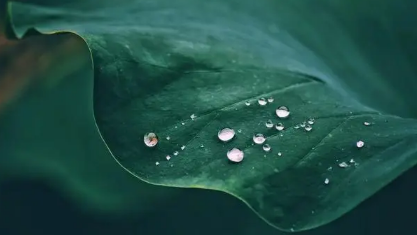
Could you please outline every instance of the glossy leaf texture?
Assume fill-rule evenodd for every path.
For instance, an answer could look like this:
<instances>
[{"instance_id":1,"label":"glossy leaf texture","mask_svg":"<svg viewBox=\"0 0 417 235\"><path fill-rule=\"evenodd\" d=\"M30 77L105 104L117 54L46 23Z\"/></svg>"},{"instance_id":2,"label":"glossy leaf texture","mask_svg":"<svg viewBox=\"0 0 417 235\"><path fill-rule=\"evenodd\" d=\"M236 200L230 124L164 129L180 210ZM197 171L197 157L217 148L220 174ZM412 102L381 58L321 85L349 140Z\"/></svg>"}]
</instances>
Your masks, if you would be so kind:
<instances>
[{"instance_id":1,"label":"glossy leaf texture","mask_svg":"<svg viewBox=\"0 0 417 235\"><path fill-rule=\"evenodd\" d=\"M19 35L32 26L43 32L67 30L80 34L87 42L92 51L94 66L94 110L96 121L103 138L117 161L127 170L142 180L156 185L202 188L223 191L241 199L261 217L276 228L287 231L307 230L330 222L346 213L416 164L417 121L408 117L415 117L414 104L410 100L416 87L413 50L413 45L405 42L400 33L406 32L411 39L417 35L414 29L392 27L396 23L405 24L416 20L410 16L401 18L398 12L408 8L388 0L375 4L359 1L323 1L316 2L263 0L256 4L251 1L124 1L120 2L104 1L99 6L91 1L73 1L61 7L23 4L13 4L12 13L14 26ZM232 148L242 149L246 157L240 164L230 164L225 154ZM226 127L235 129L236 137L228 143L219 142L217 132ZM151 149L142 142L146 132L155 132L159 137L159 144ZM258 133L264 134L271 149L266 152L262 146L253 144L252 137ZM291 113L288 119L280 120L276 114L276 109L281 106L287 106ZM265 124L268 120L285 125L285 130L268 129ZM272 97L274 101L264 106L258 104L258 99ZM363 141L364 147L357 148L357 141ZM406 1L410 10L415 3ZM310 118L314 119L314 124L307 124ZM407 83L398 83L395 78Z\"/></svg>"}]
</instances>

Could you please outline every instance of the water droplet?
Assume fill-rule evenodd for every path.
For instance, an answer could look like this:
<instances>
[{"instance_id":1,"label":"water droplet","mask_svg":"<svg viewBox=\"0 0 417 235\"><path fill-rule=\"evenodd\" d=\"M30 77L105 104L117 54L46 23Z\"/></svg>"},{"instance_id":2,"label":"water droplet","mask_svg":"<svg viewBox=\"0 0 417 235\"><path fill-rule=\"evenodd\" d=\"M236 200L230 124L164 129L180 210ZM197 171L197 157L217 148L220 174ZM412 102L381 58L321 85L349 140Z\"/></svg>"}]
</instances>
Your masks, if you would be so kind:
<instances>
[{"instance_id":1,"label":"water droplet","mask_svg":"<svg viewBox=\"0 0 417 235\"><path fill-rule=\"evenodd\" d=\"M273 99L275 98L271 97L269 99L268 97L268 102L271 103L275 100Z\"/></svg>"},{"instance_id":2,"label":"water droplet","mask_svg":"<svg viewBox=\"0 0 417 235\"><path fill-rule=\"evenodd\" d=\"M275 126L278 131L280 131L284 130L285 127L284 126L282 123L277 123L279 124L275 124L277 125Z\"/></svg>"},{"instance_id":3,"label":"water droplet","mask_svg":"<svg viewBox=\"0 0 417 235\"><path fill-rule=\"evenodd\" d=\"M330 171L334 168L331 166L328 168L326 169L329 171Z\"/></svg>"},{"instance_id":4,"label":"water droplet","mask_svg":"<svg viewBox=\"0 0 417 235\"><path fill-rule=\"evenodd\" d=\"M349 165L345 162L341 162L340 164L339 162L339 167L343 168L347 168Z\"/></svg>"},{"instance_id":5,"label":"water droplet","mask_svg":"<svg viewBox=\"0 0 417 235\"><path fill-rule=\"evenodd\" d=\"M263 134L257 134L253 136L253 142L256 144L262 144L264 143L266 139Z\"/></svg>"},{"instance_id":6,"label":"water droplet","mask_svg":"<svg viewBox=\"0 0 417 235\"><path fill-rule=\"evenodd\" d=\"M364 122L363 124L366 126L370 126L372 124L369 122Z\"/></svg>"},{"instance_id":7,"label":"water droplet","mask_svg":"<svg viewBox=\"0 0 417 235\"><path fill-rule=\"evenodd\" d=\"M300 125L299 123L300 127L305 128L306 124L306 122L302 122Z\"/></svg>"},{"instance_id":8,"label":"water droplet","mask_svg":"<svg viewBox=\"0 0 417 235\"><path fill-rule=\"evenodd\" d=\"M175 156L176 156L180 153L178 151L174 151L173 154Z\"/></svg>"},{"instance_id":9,"label":"water droplet","mask_svg":"<svg viewBox=\"0 0 417 235\"><path fill-rule=\"evenodd\" d=\"M284 118L288 118L290 114L290 112L286 106L282 106L277 109L276 110L276 114L279 118L284 119Z\"/></svg>"},{"instance_id":10,"label":"water droplet","mask_svg":"<svg viewBox=\"0 0 417 235\"><path fill-rule=\"evenodd\" d=\"M235 131L233 129L227 128L225 128L221 130L218 133L218 137L221 141L226 142L232 140L235 135Z\"/></svg>"},{"instance_id":11,"label":"water droplet","mask_svg":"<svg viewBox=\"0 0 417 235\"><path fill-rule=\"evenodd\" d=\"M330 183L330 181L327 177L324 182L326 185Z\"/></svg>"},{"instance_id":12,"label":"water droplet","mask_svg":"<svg viewBox=\"0 0 417 235\"><path fill-rule=\"evenodd\" d=\"M356 145L358 148L362 148L363 147L365 143L362 141L357 141Z\"/></svg>"},{"instance_id":13,"label":"water droplet","mask_svg":"<svg viewBox=\"0 0 417 235\"><path fill-rule=\"evenodd\" d=\"M294 126L294 129L299 129L300 127L301 126L298 125Z\"/></svg>"},{"instance_id":14,"label":"water droplet","mask_svg":"<svg viewBox=\"0 0 417 235\"><path fill-rule=\"evenodd\" d=\"M316 121L312 118L310 118L307 122L308 124L313 125L315 122Z\"/></svg>"},{"instance_id":15,"label":"water droplet","mask_svg":"<svg viewBox=\"0 0 417 235\"><path fill-rule=\"evenodd\" d=\"M269 144L265 144L264 146L263 144L263 150L267 152L268 152L272 149L271 148Z\"/></svg>"},{"instance_id":16,"label":"water droplet","mask_svg":"<svg viewBox=\"0 0 417 235\"><path fill-rule=\"evenodd\" d=\"M241 133L243 131L240 129L238 129L238 133Z\"/></svg>"},{"instance_id":17,"label":"water droplet","mask_svg":"<svg viewBox=\"0 0 417 235\"><path fill-rule=\"evenodd\" d=\"M166 136L166 140L170 140L170 136Z\"/></svg>"},{"instance_id":18,"label":"water droplet","mask_svg":"<svg viewBox=\"0 0 417 235\"><path fill-rule=\"evenodd\" d=\"M155 164L157 167L160 163L159 162L155 162Z\"/></svg>"},{"instance_id":19,"label":"water droplet","mask_svg":"<svg viewBox=\"0 0 417 235\"><path fill-rule=\"evenodd\" d=\"M183 145L182 147L181 145L181 150L183 150L187 147Z\"/></svg>"},{"instance_id":20,"label":"water droplet","mask_svg":"<svg viewBox=\"0 0 417 235\"><path fill-rule=\"evenodd\" d=\"M309 132L310 131L312 130L312 126L308 125L306 125L305 128L305 130Z\"/></svg>"},{"instance_id":21,"label":"water droplet","mask_svg":"<svg viewBox=\"0 0 417 235\"><path fill-rule=\"evenodd\" d=\"M149 147L153 147L157 145L158 141L158 138L156 134L154 133L146 133L144 136L144 141L145 145Z\"/></svg>"},{"instance_id":22,"label":"water droplet","mask_svg":"<svg viewBox=\"0 0 417 235\"><path fill-rule=\"evenodd\" d=\"M185 125L184 121L183 123L182 121L181 125Z\"/></svg>"},{"instance_id":23,"label":"water droplet","mask_svg":"<svg viewBox=\"0 0 417 235\"><path fill-rule=\"evenodd\" d=\"M259 105L264 106L267 104L267 100L265 98L262 98L258 99L258 101Z\"/></svg>"},{"instance_id":24,"label":"water droplet","mask_svg":"<svg viewBox=\"0 0 417 235\"><path fill-rule=\"evenodd\" d=\"M189 117L193 120L198 117L194 114L193 114Z\"/></svg>"},{"instance_id":25,"label":"water droplet","mask_svg":"<svg viewBox=\"0 0 417 235\"><path fill-rule=\"evenodd\" d=\"M240 162L242 161L244 157L244 153L240 149L234 148L232 149L227 152L227 156L230 161L235 162Z\"/></svg>"},{"instance_id":26,"label":"water droplet","mask_svg":"<svg viewBox=\"0 0 417 235\"><path fill-rule=\"evenodd\" d=\"M277 153L278 156L282 156L282 153L280 152Z\"/></svg>"},{"instance_id":27,"label":"water droplet","mask_svg":"<svg viewBox=\"0 0 417 235\"><path fill-rule=\"evenodd\" d=\"M204 145L202 144L199 146L202 148L204 148Z\"/></svg>"},{"instance_id":28,"label":"water droplet","mask_svg":"<svg viewBox=\"0 0 417 235\"><path fill-rule=\"evenodd\" d=\"M276 168L274 168L274 172L277 173L280 171Z\"/></svg>"},{"instance_id":29,"label":"water droplet","mask_svg":"<svg viewBox=\"0 0 417 235\"><path fill-rule=\"evenodd\" d=\"M166 161L167 159L169 161L171 158L170 154L169 156L168 154L166 157Z\"/></svg>"},{"instance_id":30,"label":"water droplet","mask_svg":"<svg viewBox=\"0 0 417 235\"><path fill-rule=\"evenodd\" d=\"M252 104L248 101L246 101L245 104L246 106L250 106Z\"/></svg>"},{"instance_id":31,"label":"water droplet","mask_svg":"<svg viewBox=\"0 0 417 235\"><path fill-rule=\"evenodd\" d=\"M274 125L272 121L270 120L268 120L265 124L267 128L272 128Z\"/></svg>"}]
</instances>

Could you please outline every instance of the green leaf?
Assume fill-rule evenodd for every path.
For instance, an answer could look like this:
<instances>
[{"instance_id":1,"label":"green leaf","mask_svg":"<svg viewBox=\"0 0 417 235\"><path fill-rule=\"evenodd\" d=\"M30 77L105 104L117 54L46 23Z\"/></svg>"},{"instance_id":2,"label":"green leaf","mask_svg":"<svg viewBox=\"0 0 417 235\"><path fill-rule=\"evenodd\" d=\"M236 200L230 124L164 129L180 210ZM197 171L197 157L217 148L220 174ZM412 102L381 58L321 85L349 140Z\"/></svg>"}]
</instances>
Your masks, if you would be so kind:
<instances>
[{"instance_id":1,"label":"green leaf","mask_svg":"<svg viewBox=\"0 0 417 235\"><path fill-rule=\"evenodd\" d=\"M404 19L395 19L398 9L391 0L380 2L371 10L361 1L347 1L339 3L324 0L312 3L264 0L255 5L250 1L125 1L120 2L104 1L100 7L93 1L72 1L67 8L13 4L13 21L19 35L31 26L44 32L67 30L79 33L87 42L92 52L95 69L94 94L94 112L101 134L117 161L127 170L142 180L156 185L202 188L223 191L238 197L271 225L286 231L306 230L325 224L343 215L417 163L417 120L392 116L415 117L415 104L410 100L416 87L415 72L411 65L415 58L399 46L398 34L391 25ZM226 157L226 152L235 146L245 152L245 159L240 164L231 164ZM236 139L224 144L217 139L217 132L226 126L236 130ZM263 132L273 150L266 152L258 145L252 144L252 135ZM152 131L159 135L159 144L154 148L145 147L142 135ZM291 111L290 119L279 120L274 111L281 105L287 106ZM285 130L281 133L274 129L266 129L265 122L270 119L284 124ZM316 119L311 131L294 128L310 118ZM258 106L257 99L273 97L274 102L265 106ZM364 148L356 147L356 141L364 141ZM382 27L371 27L374 20ZM363 23L355 19L371 18ZM166 154L173 157L168 162L165 158ZM173 151L180 151L179 156L173 156ZM189 118L193 113L198 117L193 120ZM349 167L339 167L344 161ZM383 14L393 19L382 18Z\"/></svg>"}]
</instances>

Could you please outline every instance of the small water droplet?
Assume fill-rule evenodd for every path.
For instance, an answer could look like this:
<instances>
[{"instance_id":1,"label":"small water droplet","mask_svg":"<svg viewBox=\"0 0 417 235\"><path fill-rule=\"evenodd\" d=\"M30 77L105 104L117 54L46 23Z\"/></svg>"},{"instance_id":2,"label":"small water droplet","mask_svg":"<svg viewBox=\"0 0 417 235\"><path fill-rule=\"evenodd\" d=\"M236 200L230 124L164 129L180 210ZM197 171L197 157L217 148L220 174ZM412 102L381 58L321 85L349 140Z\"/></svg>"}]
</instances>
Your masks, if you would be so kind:
<instances>
[{"instance_id":1,"label":"small water droplet","mask_svg":"<svg viewBox=\"0 0 417 235\"><path fill-rule=\"evenodd\" d=\"M308 125L306 125L305 128L305 130L309 132L310 131L312 130L312 126Z\"/></svg>"},{"instance_id":2,"label":"small water droplet","mask_svg":"<svg viewBox=\"0 0 417 235\"><path fill-rule=\"evenodd\" d=\"M253 137L253 142L256 144L262 144L264 143L266 139L263 134L255 134Z\"/></svg>"},{"instance_id":3,"label":"small water droplet","mask_svg":"<svg viewBox=\"0 0 417 235\"><path fill-rule=\"evenodd\" d=\"M372 124L369 122L364 122L363 124L366 126L370 126Z\"/></svg>"},{"instance_id":4,"label":"small water droplet","mask_svg":"<svg viewBox=\"0 0 417 235\"><path fill-rule=\"evenodd\" d=\"M331 166L326 169L329 171L330 171L334 168Z\"/></svg>"},{"instance_id":5,"label":"small water droplet","mask_svg":"<svg viewBox=\"0 0 417 235\"><path fill-rule=\"evenodd\" d=\"M310 118L307 122L308 124L313 125L315 122L316 121L312 118Z\"/></svg>"},{"instance_id":6,"label":"small water droplet","mask_svg":"<svg viewBox=\"0 0 417 235\"><path fill-rule=\"evenodd\" d=\"M349 163L350 162L351 163L355 163L355 160L354 159L350 159Z\"/></svg>"},{"instance_id":7,"label":"small water droplet","mask_svg":"<svg viewBox=\"0 0 417 235\"><path fill-rule=\"evenodd\" d=\"M180 153L178 151L174 151L173 154L175 156L176 156Z\"/></svg>"},{"instance_id":8,"label":"small water droplet","mask_svg":"<svg viewBox=\"0 0 417 235\"><path fill-rule=\"evenodd\" d=\"M268 120L265 124L266 127L268 128L272 128L274 125L272 121L270 120Z\"/></svg>"},{"instance_id":9,"label":"small water droplet","mask_svg":"<svg viewBox=\"0 0 417 235\"><path fill-rule=\"evenodd\" d=\"M239 149L235 148L232 149L227 152L227 156L230 161L235 162L241 162L243 160L244 156L244 152Z\"/></svg>"},{"instance_id":10,"label":"small water droplet","mask_svg":"<svg viewBox=\"0 0 417 235\"><path fill-rule=\"evenodd\" d=\"M340 164L339 162L339 167L343 168L347 168L349 165L345 162L341 162Z\"/></svg>"},{"instance_id":11,"label":"small water droplet","mask_svg":"<svg viewBox=\"0 0 417 235\"><path fill-rule=\"evenodd\" d=\"M149 147L153 147L157 145L158 141L158 138L156 134L154 133L146 133L144 136L144 141L145 145Z\"/></svg>"},{"instance_id":12,"label":"small water droplet","mask_svg":"<svg viewBox=\"0 0 417 235\"><path fill-rule=\"evenodd\" d=\"M179 128L177 127L179 126L175 126L175 129Z\"/></svg>"},{"instance_id":13,"label":"small water droplet","mask_svg":"<svg viewBox=\"0 0 417 235\"><path fill-rule=\"evenodd\" d=\"M155 164L157 167L160 163L159 162L155 162Z\"/></svg>"},{"instance_id":14,"label":"small water droplet","mask_svg":"<svg viewBox=\"0 0 417 235\"><path fill-rule=\"evenodd\" d=\"M241 133L243 131L240 129L238 129L238 133Z\"/></svg>"},{"instance_id":15,"label":"small water droplet","mask_svg":"<svg viewBox=\"0 0 417 235\"><path fill-rule=\"evenodd\" d=\"M204 148L204 145L202 144L199 146L202 148Z\"/></svg>"},{"instance_id":16,"label":"small water droplet","mask_svg":"<svg viewBox=\"0 0 417 235\"><path fill-rule=\"evenodd\" d=\"M276 110L276 114L279 118L284 119L289 117L290 113L289 109L285 106L282 106L277 109Z\"/></svg>"},{"instance_id":17,"label":"small water droplet","mask_svg":"<svg viewBox=\"0 0 417 235\"><path fill-rule=\"evenodd\" d=\"M258 104L262 106L265 106L267 104L267 100L265 98L262 98L258 99Z\"/></svg>"},{"instance_id":18,"label":"small water droplet","mask_svg":"<svg viewBox=\"0 0 417 235\"><path fill-rule=\"evenodd\" d=\"M263 150L267 152L268 152L272 149L271 148L269 144L265 144L264 146L263 144Z\"/></svg>"},{"instance_id":19,"label":"small water droplet","mask_svg":"<svg viewBox=\"0 0 417 235\"><path fill-rule=\"evenodd\" d=\"M280 152L277 153L278 156L282 156L282 153Z\"/></svg>"},{"instance_id":20,"label":"small water droplet","mask_svg":"<svg viewBox=\"0 0 417 235\"><path fill-rule=\"evenodd\" d=\"M301 126L298 125L294 126L294 129L299 129L300 127Z\"/></svg>"},{"instance_id":21,"label":"small water droplet","mask_svg":"<svg viewBox=\"0 0 417 235\"><path fill-rule=\"evenodd\" d=\"M170 155L167 155L166 158L168 161L172 158L171 157Z\"/></svg>"},{"instance_id":22,"label":"small water droplet","mask_svg":"<svg viewBox=\"0 0 417 235\"><path fill-rule=\"evenodd\" d=\"M294 228L291 228L290 231L293 232L294 232Z\"/></svg>"},{"instance_id":23,"label":"small water droplet","mask_svg":"<svg viewBox=\"0 0 417 235\"><path fill-rule=\"evenodd\" d=\"M248 101L246 101L245 104L246 106L250 106L252 104Z\"/></svg>"},{"instance_id":24,"label":"small water droplet","mask_svg":"<svg viewBox=\"0 0 417 235\"><path fill-rule=\"evenodd\" d=\"M330 181L327 177L324 182L326 185L330 183Z\"/></svg>"},{"instance_id":25,"label":"small water droplet","mask_svg":"<svg viewBox=\"0 0 417 235\"><path fill-rule=\"evenodd\" d=\"M182 121L181 125L185 125L184 121L183 123Z\"/></svg>"},{"instance_id":26,"label":"small water droplet","mask_svg":"<svg viewBox=\"0 0 417 235\"><path fill-rule=\"evenodd\" d=\"M218 133L218 137L221 141L225 142L229 141L234 138L235 134L235 131L233 129L227 128L225 128L221 130Z\"/></svg>"},{"instance_id":27,"label":"small water droplet","mask_svg":"<svg viewBox=\"0 0 417 235\"><path fill-rule=\"evenodd\" d=\"M271 97L269 99L268 97L268 102L271 103L275 100L273 99L275 98Z\"/></svg>"},{"instance_id":28,"label":"small water droplet","mask_svg":"<svg viewBox=\"0 0 417 235\"><path fill-rule=\"evenodd\" d=\"M274 168L274 172L278 173L280 171L276 168Z\"/></svg>"},{"instance_id":29,"label":"small water droplet","mask_svg":"<svg viewBox=\"0 0 417 235\"><path fill-rule=\"evenodd\" d=\"M306 124L306 122L302 122L300 125L299 123L300 127L305 128Z\"/></svg>"},{"instance_id":30,"label":"small water droplet","mask_svg":"<svg viewBox=\"0 0 417 235\"><path fill-rule=\"evenodd\" d=\"M358 148L362 148L363 147L365 143L362 141L357 141L356 145Z\"/></svg>"},{"instance_id":31,"label":"small water droplet","mask_svg":"<svg viewBox=\"0 0 417 235\"><path fill-rule=\"evenodd\" d=\"M166 140L170 140L170 136L166 136Z\"/></svg>"},{"instance_id":32,"label":"small water droplet","mask_svg":"<svg viewBox=\"0 0 417 235\"><path fill-rule=\"evenodd\" d=\"M183 145L182 147L181 145L181 150L183 150L187 147Z\"/></svg>"},{"instance_id":33,"label":"small water droplet","mask_svg":"<svg viewBox=\"0 0 417 235\"><path fill-rule=\"evenodd\" d=\"M194 114L193 114L189 117L193 120L198 117Z\"/></svg>"},{"instance_id":34,"label":"small water droplet","mask_svg":"<svg viewBox=\"0 0 417 235\"><path fill-rule=\"evenodd\" d=\"M277 125L275 126L278 131L280 131L284 130L285 127L284 126L282 123L277 123L279 124L275 124Z\"/></svg>"}]
</instances>

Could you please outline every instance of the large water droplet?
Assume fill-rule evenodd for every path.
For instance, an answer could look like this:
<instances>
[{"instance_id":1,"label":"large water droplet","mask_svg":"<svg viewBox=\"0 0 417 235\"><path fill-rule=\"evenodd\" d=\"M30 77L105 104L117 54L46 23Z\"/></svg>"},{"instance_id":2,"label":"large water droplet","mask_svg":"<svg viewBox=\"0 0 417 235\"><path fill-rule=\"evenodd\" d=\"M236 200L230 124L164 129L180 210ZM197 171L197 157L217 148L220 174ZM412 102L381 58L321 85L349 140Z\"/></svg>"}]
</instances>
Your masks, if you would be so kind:
<instances>
[{"instance_id":1,"label":"large water droplet","mask_svg":"<svg viewBox=\"0 0 417 235\"><path fill-rule=\"evenodd\" d=\"M267 102L268 101L270 103L271 103L275 100L273 99L275 98L272 97L268 98Z\"/></svg>"},{"instance_id":2,"label":"large water droplet","mask_svg":"<svg viewBox=\"0 0 417 235\"><path fill-rule=\"evenodd\" d=\"M218 137L221 141L226 142L232 140L235 135L235 131L233 129L227 128L225 128L221 130L218 133Z\"/></svg>"},{"instance_id":3,"label":"large water droplet","mask_svg":"<svg viewBox=\"0 0 417 235\"><path fill-rule=\"evenodd\" d=\"M276 124L275 128L279 131L285 130L283 129L285 128L284 125L281 123L277 123L279 124Z\"/></svg>"},{"instance_id":4,"label":"large water droplet","mask_svg":"<svg viewBox=\"0 0 417 235\"><path fill-rule=\"evenodd\" d=\"M267 100L265 98L262 98L258 99L258 104L262 106L265 106L267 104Z\"/></svg>"},{"instance_id":5,"label":"large water droplet","mask_svg":"<svg viewBox=\"0 0 417 235\"><path fill-rule=\"evenodd\" d=\"M362 141L357 141L356 145L358 148L362 148L363 147L365 143Z\"/></svg>"},{"instance_id":6,"label":"large water droplet","mask_svg":"<svg viewBox=\"0 0 417 235\"><path fill-rule=\"evenodd\" d=\"M279 118L284 119L289 117L290 113L289 109L285 106L282 106L277 109L276 110L276 114Z\"/></svg>"},{"instance_id":7,"label":"large water droplet","mask_svg":"<svg viewBox=\"0 0 417 235\"><path fill-rule=\"evenodd\" d=\"M347 168L349 165L345 162L341 162L340 164L339 162L339 167L343 168Z\"/></svg>"},{"instance_id":8,"label":"large water droplet","mask_svg":"<svg viewBox=\"0 0 417 235\"><path fill-rule=\"evenodd\" d=\"M255 134L253 137L253 142L256 144L262 144L264 143L266 139L263 134Z\"/></svg>"},{"instance_id":9,"label":"large water droplet","mask_svg":"<svg viewBox=\"0 0 417 235\"><path fill-rule=\"evenodd\" d=\"M327 177L324 181L324 182L326 185L330 183L330 181Z\"/></svg>"},{"instance_id":10,"label":"large water droplet","mask_svg":"<svg viewBox=\"0 0 417 235\"><path fill-rule=\"evenodd\" d=\"M274 125L272 121L270 120L268 120L265 124L267 128L272 128Z\"/></svg>"},{"instance_id":11,"label":"large water droplet","mask_svg":"<svg viewBox=\"0 0 417 235\"><path fill-rule=\"evenodd\" d=\"M244 152L239 149L235 148L232 149L227 152L227 156L230 161L235 162L241 162L243 160L244 156Z\"/></svg>"},{"instance_id":12,"label":"large water droplet","mask_svg":"<svg viewBox=\"0 0 417 235\"><path fill-rule=\"evenodd\" d=\"M271 146L269 144L265 144L264 146L263 144L263 150L267 152L269 152L271 150Z\"/></svg>"},{"instance_id":13,"label":"large water droplet","mask_svg":"<svg viewBox=\"0 0 417 235\"><path fill-rule=\"evenodd\" d=\"M149 147L153 147L157 145L158 141L158 138L156 134L154 133L146 133L144 136L144 141L145 145Z\"/></svg>"},{"instance_id":14,"label":"large water droplet","mask_svg":"<svg viewBox=\"0 0 417 235\"><path fill-rule=\"evenodd\" d=\"M308 125L306 125L305 128L305 130L309 132L310 131L312 130L312 126Z\"/></svg>"}]
</instances>

